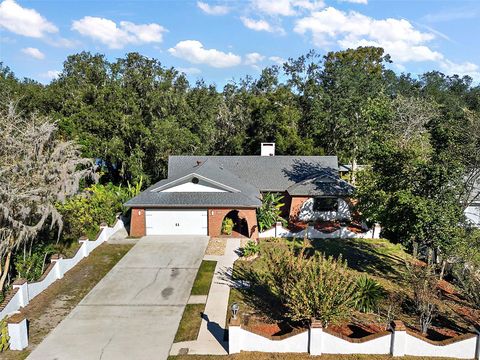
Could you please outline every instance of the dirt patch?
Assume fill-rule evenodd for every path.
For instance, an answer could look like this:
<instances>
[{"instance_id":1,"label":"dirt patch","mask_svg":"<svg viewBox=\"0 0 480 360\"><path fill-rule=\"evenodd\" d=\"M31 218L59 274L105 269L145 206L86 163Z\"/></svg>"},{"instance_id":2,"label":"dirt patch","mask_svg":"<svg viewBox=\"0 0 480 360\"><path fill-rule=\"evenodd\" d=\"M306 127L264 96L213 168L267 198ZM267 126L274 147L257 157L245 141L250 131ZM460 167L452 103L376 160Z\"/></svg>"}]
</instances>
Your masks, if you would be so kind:
<instances>
[{"instance_id":1,"label":"dirt patch","mask_svg":"<svg viewBox=\"0 0 480 360\"><path fill-rule=\"evenodd\" d=\"M211 238L209 241L205 254L208 255L216 255L220 256L224 255L227 241L227 238L223 238L219 237L221 238Z\"/></svg>"},{"instance_id":2,"label":"dirt patch","mask_svg":"<svg viewBox=\"0 0 480 360\"><path fill-rule=\"evenodd\" d=\"M33 299L28 306L19 311L29 320L29 347L23 351L6 351L0 355L0 359L24 359L71 311L129 250L133 245L115 245L103 243L86 258L65 274L64 278L55 282L43 292Z\"/></svg>"}]
</instances>

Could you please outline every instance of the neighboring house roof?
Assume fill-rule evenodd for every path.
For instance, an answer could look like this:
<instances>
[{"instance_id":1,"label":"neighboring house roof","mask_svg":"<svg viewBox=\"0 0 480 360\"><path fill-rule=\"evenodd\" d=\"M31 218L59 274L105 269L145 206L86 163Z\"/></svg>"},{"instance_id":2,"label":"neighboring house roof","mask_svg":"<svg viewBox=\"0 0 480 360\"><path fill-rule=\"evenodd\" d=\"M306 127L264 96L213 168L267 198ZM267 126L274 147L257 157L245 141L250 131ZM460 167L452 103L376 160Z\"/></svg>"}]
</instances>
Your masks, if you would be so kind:
<instances>
[{"instance_id":1,"label":"neighboring house roof","mask_svg":"<svg viewBox=\"0 0 480 360\"><path fill-rule=\"evenodd\" d=\"M314 177L320 173L329 170L333 173L338 173L338 161L336 156L170 156L168 166L168 178L173 177L180 173L182 173L196 165L198 161L212 160L219 164L224 168L244 179L261 191L283 192L291 186L306 179Z\"/></svg>"},{"instance_id":2,"label":"neighboring house roof","mask_svg":"<svg viewBox=\"0 0 480 360\"><path fill-rule=\"evenodd\" d=\"M470 201L472 205L479 205L480 207L480 178L479 178L474 185L471 192L469 201Z\"/></svg>"},{"instance_id":3,"label":"neighboring house roof","mask_svg":"<svg viewBox=\"0 0 480 360\"><path fill-rule=\"evenodd\" d=\"M313 196L348 196L352 195L354 191L354 187L350 184L342 179L341 178L329 175L321 175L314 178L305 180L290 187L287 190L290 195Z\"/></svg>"},{"instance_id":4,"label":"neighboring house roof","mask_svg":"<svg viewBox=\"0 0 480 360\"><path fill-rule=\"evenodd\" d=\"M340 164L338 168L340 172L350 172L352 169L352 165L350 164ZM369 166L367 165L358 165L357 163L356 168L357 172L358 171L366 169Z\"/></svg>"},{"instance_id":5,"label":"neighboring house roof","mask_svg":"<svg viewBox=\"0 0 480 360\"><path fill-rule=\"evenodd\" d=\"M227 206L250 207L257 207L261 206L261 195L258 189L212 160L208 159L200 163L195 163L195 166L187 168L173 176L156 183L129 201L125 205L131 207L135 206L162 207L196 207ZM188 178L192 178L197 177L210 183L214 184L224 190L221 192L168 192L162 191L174 186Z\"/></svg>"}]
</instances>

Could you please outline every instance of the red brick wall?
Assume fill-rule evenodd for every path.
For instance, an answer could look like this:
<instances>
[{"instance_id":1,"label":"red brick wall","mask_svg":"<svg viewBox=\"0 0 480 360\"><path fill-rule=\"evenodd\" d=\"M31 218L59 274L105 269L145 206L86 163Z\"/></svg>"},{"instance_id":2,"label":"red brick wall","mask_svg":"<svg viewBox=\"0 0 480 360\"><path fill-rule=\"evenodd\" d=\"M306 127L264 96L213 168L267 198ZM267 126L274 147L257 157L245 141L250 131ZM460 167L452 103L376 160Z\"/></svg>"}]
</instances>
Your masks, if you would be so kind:
<instances>
[{"instance_id":1,"label":"red brick wall","mask_svg":"<svg viewBox=\"0 0 480 360\"><path fill-rule=\"evenodd\" d=\"M289 220L291 221L295 221L301 208L303 204L306 200L310 199L310 197L300 196L292 196L291 198L291 202L289 216Z\"/></svg>"},{"instance_id":2,"label":"red brick wall","mask_svg":"<svg viewBox=\"0 0 480 360\"><path fill-rule=\"evenodd\" d=\"M130 231L130 236L134 237L138 237L145 236L146 232L145 215L145 209L136 208L132 208L131 212Z\"/></svg>"},{"instance_id":3,"label":"red brick wall","mask_svg":"<svg viewBox=\"0 0 480 360\"><path fill-rule=\"evenodd\" d=\"M221 229L223 220L226 215L232 210L239 210L239 218L245 218L247 222L249 231L249 238L258 238L258 230L256 214L256 209L245 209L223 208L212 208L208 210L208 232L209 236L214 237L221 235Z\"/></svg>"}]
</instances>

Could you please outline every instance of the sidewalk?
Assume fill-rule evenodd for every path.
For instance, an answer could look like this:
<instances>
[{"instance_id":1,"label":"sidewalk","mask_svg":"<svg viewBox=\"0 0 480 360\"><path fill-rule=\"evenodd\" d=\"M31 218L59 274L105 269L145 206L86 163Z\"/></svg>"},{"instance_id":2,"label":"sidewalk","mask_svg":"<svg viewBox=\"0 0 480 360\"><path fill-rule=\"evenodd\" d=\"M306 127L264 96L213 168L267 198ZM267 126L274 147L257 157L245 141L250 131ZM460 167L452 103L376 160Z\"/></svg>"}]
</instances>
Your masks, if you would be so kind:
<instances>
[{"instance_id":1,"label":"sidewalk","mask_svg":"<svg viewBox=\"0 0 480 360\"><path fill-rule=\"evenodd\" d=\"M195 341L182 342L173 344L171 350L170 355L178 355L180 350L188 347L188 354L192 354L205 355L209 354L218 355L224 355L228 354L228 342L224 341L225 323L228 310L228 304L230 289L230 282L225 279L225 275L231 275L234 263L238 258L237 250L240 248L240 239L228 239L224 256L205 255L204 260L212 260L217 261L214 275L207 300L204 315L197 340Z\"/></svg>"}]
</instances>

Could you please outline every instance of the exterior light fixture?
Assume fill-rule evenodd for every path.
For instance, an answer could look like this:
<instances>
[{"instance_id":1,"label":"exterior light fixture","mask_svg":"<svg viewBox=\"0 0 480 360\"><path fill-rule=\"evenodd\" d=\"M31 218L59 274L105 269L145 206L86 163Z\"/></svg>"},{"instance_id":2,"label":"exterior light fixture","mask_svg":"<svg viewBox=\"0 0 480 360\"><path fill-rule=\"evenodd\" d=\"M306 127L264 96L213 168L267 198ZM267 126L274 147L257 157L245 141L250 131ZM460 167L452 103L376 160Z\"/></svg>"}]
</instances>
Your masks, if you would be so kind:
<instances>
[{"instance_id":1,"label":"exterior light fixture","mask_svg":"<svg viewBox=\"0 0 480 360\"><path fill-rule=\"evenodd\" d=\"M231 307L231 310L233 319L236 319L237 317L237 316L239 309L239 305L237 303L233 303Z\"/></svg>"}]
</instances>

